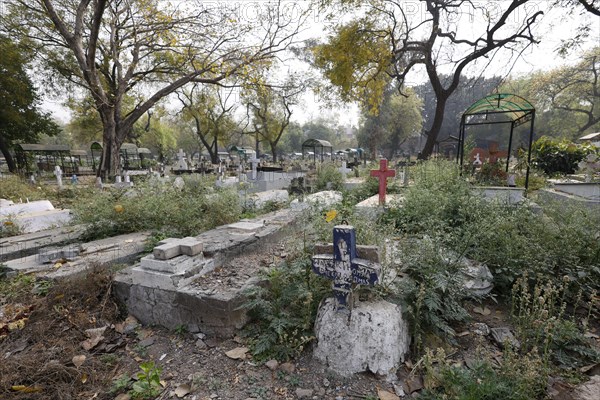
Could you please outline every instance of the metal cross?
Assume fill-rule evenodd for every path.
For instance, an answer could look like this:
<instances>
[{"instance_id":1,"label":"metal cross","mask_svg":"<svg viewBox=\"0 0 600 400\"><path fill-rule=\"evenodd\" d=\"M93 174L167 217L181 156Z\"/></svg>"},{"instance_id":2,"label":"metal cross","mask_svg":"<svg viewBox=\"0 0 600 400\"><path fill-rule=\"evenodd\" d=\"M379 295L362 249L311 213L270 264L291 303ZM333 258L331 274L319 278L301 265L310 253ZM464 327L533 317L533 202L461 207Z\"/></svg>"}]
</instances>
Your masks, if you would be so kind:
<instances>
[{"instance_id":1,"label":"metal cross","mask_svg":"<svg viewBox=\"0 0 600 400\"><path fill-rule=\"evenodd\" d=\"M334 227L333 232L333 240L334 254L319 254L312 257L312 268L314 273L327 278L333 280L332 286L339 308L344 308L351 306L352 284L373 285L378 282L380 266L376 263L371 261L358 258L356 250L356 235L354 226L344 225L339 225Z\"/></svg>"}]
</instances>

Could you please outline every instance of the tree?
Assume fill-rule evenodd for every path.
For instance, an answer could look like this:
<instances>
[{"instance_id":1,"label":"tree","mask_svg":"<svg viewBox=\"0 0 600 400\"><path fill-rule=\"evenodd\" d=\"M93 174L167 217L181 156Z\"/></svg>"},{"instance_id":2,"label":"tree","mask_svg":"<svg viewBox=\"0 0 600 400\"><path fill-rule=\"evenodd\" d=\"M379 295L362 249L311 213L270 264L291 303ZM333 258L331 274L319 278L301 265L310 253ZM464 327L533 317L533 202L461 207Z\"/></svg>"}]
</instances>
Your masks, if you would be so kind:
<instances>
[{"instance_id":1,"label":"tree","mask_svg":"<svg viewBox=\"0 0 600 400\"><path fill-rule=\"evenodd\" d=\"M554 114L562 122L566 121L575 128L573 134L569 135L573 138L581 135L586 131L596 128L600 122L600 46L585 53L577 64L558 68L545 73L536 74L530 81L530 91L535 98L536 104L546 113Z\"/></svg>"},{"instance_id":2,"label":"tree","mask_svg":"<svg viewBox=\"0 0 600 400\"><path fill-rule=\"evenodd\" d=\"M278 85L256 84L246 90L243 96L243 101L247 108L248 117L251 121L251 127L246 133L257 135L257 154L258 152L258 136L269 144L273 161L277 162L277 146L282 136L289 124L293 112L291 107L298 102L298 97L305 89L305 84L296 82L294 78L289 78L284 84Z\"/></svg>"},{"instance_id":3,"label":"tree","mask_svg":"<svg viewBox=\"0 0 600 400\"><path fill-rule=\"evenodd\" d=\"M342 92L355 97L369 87L381 92L381 84L385 76L395 79L401 90L410 73L421 67L425 72L434 93L436 106L431 126L425 131L427 140L421 156L427 157L431 154L441 129L447 102L458 86L462 75L470 65L482 59L493 60L498 50L507 49L518 54L524 47L535 43L532 29L543 11L529 11L526 6L529 0L514 0L484 5L466 0L420 0L424 13L423 18L414 18L414 4L387 0L370 0L368 4L369 10L365 16L339 28L329 42L316 48L315 55L316 63ZM355 62L352 55L335 50L341 45L364 49L373 38L377 38L377 57L370 57L367 53L361 62ZM474 27L461 22L461 18L476 18L487 22L486 27L478 33ZM348 82L341 86L333 78L342 73ZM358 2L342 0L342 3L359 4ZM351 28L352 36L346 33L346 28ZM348 42L350 37L355 43Z\"/></svg>"},{"instance_id":4,"label":"tree","mask_svg":"<svg viewBox=\"0 0 600 400\"><path fill-rule=\"evenodd\" d=\"M0 149L7 163L10 172L16 172L17 167L10 150L15 142L34 142L38 140L40 134L44 133L50 136L58 134L59 128L47 113L38 110L39 97L26 71L26 60L29 58L27 54L8 38L0 35L0 88Z\"/></svg>"},{"instance_id":5,"label":"tree","mask_svg":"<svg viewBox=\"0 0 600 400\"><path fill-rule=\"evenodd\" d=\"M363 118L364 122L361 127L358 134L358 142L359 146L367 149L374 158L380 150L385 152L387 157L391 158L399 151L400 147L409 137L418 135L422 127L421 107L422 103L418 97L408 89L406 90L413 95L406 97L399 94L394 87L389 87L384 94L384 99L376 115L368 112L363 112Z\"/></svg>"},{"instance_id":6,"label":"tree","mask_svg":"<svg viewBox=\"0 0 600 400\"><path fill-rule=\"evenodd\" d=\"M233 118L237 103L233 97L235 92L231 90L225 92L216 87L212 87L194 84L189 90L184 90L177 93L179 99L183 106L182 111L183 120L191 122L195 133L210 155L211 161L214 165L218 163L218 145L228 142L234 132L237 128L237 124Z\"/></svg>"},{"instance_id":7,"label":"tree","mask_svg":"<svg viewBox=\"0 0 600 400\"><path fill-rule=\"evenodd\" d=\"M48 69L92 97L103 126L103 156L98 175L115 175L119 161L119 148L137 121L160 100L191 82L210 84L219 84L234 76L245 77L257 66L263 66L292 43L302 21L282 18L278 5L259 5L254 10L260 23L256 23L256 17L246 22L235 8L220 7L199 1L170 3L156 0L8 0L10 13L8 29L36 47L37 53ZM128 94L137 100L132 110L124 110L123 101Z\"/></svg>"},{"instance_id":8,"label":"tree","mask_svg":"<svg viewBox=\"0 0 600 400\"><path fill-rule=\"evenodd\" d=\"M164 162L166 155L172 152L176 149L177 141L175 135L175 130L165 109L161 107L156 107L153 113L149 113L146 122L138 121L135 126L134 131L136 138L135 140L140 147L148 147L153 153L157 155L160 162Z\"/></svg>"},{"instance_id":9,"label":"tree","mask_svg":"<svg viewBox=\"0 0 600 400\"><path fill-rule=\"evenodd\" d=\"M449 98L438 137L438 141L446 138L452 136L458 137L460 122L462 114L476 101L490 94L499 87L502 81L502 77L497 77L487 78L483 77L475 78L470 78L463 76L460 80L459 85ZM423 125L427 130L432 126L435 115L436 105L436 97L429 83L423 83L413 88L418 97L422 100L423 104L422 112L423 118ZM442 80L447 81L450 77L442 74Z\"/></svg>"}]
</instances>

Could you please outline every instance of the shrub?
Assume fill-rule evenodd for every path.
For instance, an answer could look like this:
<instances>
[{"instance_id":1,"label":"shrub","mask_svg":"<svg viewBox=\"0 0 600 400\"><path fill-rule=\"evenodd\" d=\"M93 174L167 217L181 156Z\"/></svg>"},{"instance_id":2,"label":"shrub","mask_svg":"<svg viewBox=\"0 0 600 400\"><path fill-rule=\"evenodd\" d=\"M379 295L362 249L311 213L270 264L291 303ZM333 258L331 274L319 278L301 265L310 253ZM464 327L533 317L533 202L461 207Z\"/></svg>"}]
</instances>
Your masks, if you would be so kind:
<instances>
[{"instance_id":1,"label":"shrub","mask_svg":"<svg viewBox=\"0 0 600 400\"><path fill-rule=\"evenodd\" d=\"M342 173L338 171L337 167L333 164L327 163L329 164L322 164L317 174L316 185L316 190L335 190L339 191L343 190L344 184L344 179ZM330 188L327 188L328 184L330 184Z\"/></svg>"},{"instance_id":2,"label":"shrub","mask_svg":"<svg viewBox=\"0 0 600 400\"><path fill-rule=\"evenodd\" d=\"M86 240L145 230L159 231L165 236L179 237L199 234L203 231L221 225L233 222L239 218L241 208L237 193L231 189L212 189L211 185L193 182L179 191L169 185L153 186L149 184L140 184L130 191L114 190L107 190L97 194L89 201L76 204L74 208L75 222L86 224Z\"/></svg>"},{"instance_id":3,"label":"shrub","mask_svg":"<svg viewBox=\"0 0 600 400\"><path fill-rule=\"evenodd\" d=\"M590 144L578 145L566 139L559 139L543 136L532 144L532 166L543 170L547 175L551 176L559 174L574 174L578 167L577 164L585 158L589 153L597 153L599 150Z\"/></svg>"},{"instance_id":4,"label":"shrub","mask_svg":"<svg viewBox=\"0 0 600 400\"><path fill-rule=\"evenodd\" d=\"M313 340L313 326L319 303L325 295L330 293L330 282L312 273L311 268L311 257L307 252L303 254L269 270L263 277L265 281L264 285L256 286L246 292L248 300L243 307L247 308L252 321L245 329L245 334L250 340L251 352L257 360L266 360L274 358L280 360L287 360L299 354L304 348L306 344Z\"/></svg>"}]
</instances>

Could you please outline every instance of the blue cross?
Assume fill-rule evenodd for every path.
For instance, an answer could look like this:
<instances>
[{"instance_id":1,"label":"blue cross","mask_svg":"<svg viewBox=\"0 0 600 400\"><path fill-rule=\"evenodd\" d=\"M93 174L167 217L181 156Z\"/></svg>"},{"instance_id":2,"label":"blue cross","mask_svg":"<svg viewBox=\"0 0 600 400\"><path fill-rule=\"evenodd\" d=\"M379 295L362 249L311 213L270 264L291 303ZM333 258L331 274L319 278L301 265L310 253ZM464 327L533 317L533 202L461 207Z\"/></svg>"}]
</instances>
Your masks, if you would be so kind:
<instances>
[{"instance_id":1,"label":"blue cross","mask_svg":"<svg viewBox=\"0 0 600 400\"><path fill-rule=\"evenodd\" d=\"M334 227L333 232L333 242L334 252L333 256L328 254L319 254L312 257L312 269L314 273L327 278L333 280L332 287L339 306L343 308L347 307L351 300L352 284L373 285L378 282L380 266L376 263L363 259L357 258L356 245L356 233L354 227L347 225L339 225Z\"/></svg>"}]
</instances>

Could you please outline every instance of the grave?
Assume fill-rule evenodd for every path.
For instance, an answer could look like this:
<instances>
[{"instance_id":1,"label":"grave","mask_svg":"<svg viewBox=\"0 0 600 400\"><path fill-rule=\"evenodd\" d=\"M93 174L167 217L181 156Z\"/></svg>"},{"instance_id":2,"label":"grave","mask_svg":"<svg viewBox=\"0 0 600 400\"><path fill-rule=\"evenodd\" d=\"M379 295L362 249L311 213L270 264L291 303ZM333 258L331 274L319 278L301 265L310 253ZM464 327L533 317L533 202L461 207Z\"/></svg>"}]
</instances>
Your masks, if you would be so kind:
<instances>
[{"instance_id":1,"label":"grave","mask_svg":"<svg viewBox=\"0 0 600 400\"><path fill-rule=\"evenodd\" d=\"M121 270L114 279L115 294L127 307L129 312L145 324L163 326L170 329L185 325L191 332L201 331L206 334L222 337L230 337L247 322L246 312L241 307L246 301L244 290L259 283L258 270L266 266L255 261L252 255L257 249L263 252L287 234L301 214L288 209L284 209L255 219L243 220L208 231L192 238L164 240L154 249L153 254L143 257L139 264Z\"/></svg>"},{"instance_id":2,"label":"grave","mask_svg":"<svg viewBox=\"0 0 600 400\"><path fill-rule=\"evenodd\" d=\"M15 236L0 239L0 262L22 258L35 254L45 247L54 246L63 246L76 241L82 236L84 230L83 226L68 226L41 231ZM0 208L2 204L0 201Z\"/></svg>"},{"instance_id":3,"label":"grave","mask_svg":"<svg viewBox=\"0 0 600 400\"><path fill-rule=\"evenodd\" d=\"M10 221L21 229L23 233L29 233L36 232L68 224L71 220L70 210L66 209L55 209L49 200L40 200L26 203L15 204L6 200L0 208L0 223L4 223Z\"/></svg>"},{"instance_id":4,"label":"grave","mask_svg":"<svg viewBox=\"0 0 600 400\"><path fill-rule=\"evenodd\" d=\"M380 270L378 254L373 248L363 251L364 256L370 255L370 260L358 258L361 253L361 247L356 245L355 229L351 226L340 225L333 228L333 254L317 254L313 256L313 272L333 280L334 297L323 302L319 309L315 325L315 335L318 340L313 355L335 372L345 376L367 371L382 375L390 375L395 372L409 350L410 339L408 325L403 319L400 307L387 301L365 302L358 303L353 293L353 284L373 285L379 281Z\"/></svg>"},{"instance_id":5,"label":"grave","mask_svg":"<svg viewBox=\"0 0 600 400\"><path fill-rule=\"evenodd\" d=\"M379 170L370 170L370 176L375 177L379 180L379 194L378 192L379 205L385 205L386 199L387 178L396 176L395 170L388 169L387 163L387 159L380 159L380 166Z\"/></svg>"},{"instance_id":6,"label":"grave","mask_svg":"<svg viewBox=\"0 0 600 400\"><path fill-rule=\"evenodd\" d=\"M177 154L178 159L176 164L173 168L173 172L176 174L187 173L191 172L191 171L186 160L186 155L184 151L183 153L183 149L179 149L178 153Z\"/></svg>"},{"instance_id":7,"label":"grave","mask_svg":"<svg viewBox=\"0 0 600 400\"><path fill-rule=\"evenodd\" d=\"M303 201L298 200L300 199L295 199L290 203L290 207L297 210L306 209L312 206L317 208L321 210L330 208L342 202L343 197L341 192L333 191L322 191L315 193L311 194L304 197Z\"/></svg>"},{"instance_id":8,"label":"grave","mask_svg":"<svg viewBox=\"0 0 600 400\"><path fill-rule=\"evenodd\" d=\"M99 265L131 262L144 252L146 241L150 235L147 231L108 238L85 243L72 243L61 246L57 241L51 242L49 246L38 248L36 254L10 259L4 262L9 275L19 273L34 273L39 277L50 279L61 279L83 273L93 267Z\"/></svg>"}]
</instances>

